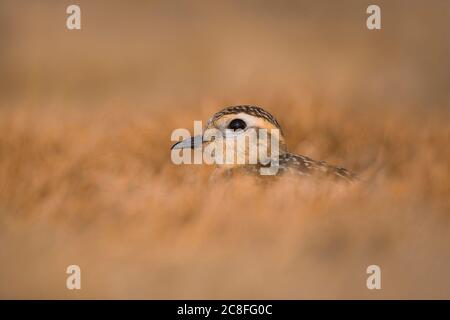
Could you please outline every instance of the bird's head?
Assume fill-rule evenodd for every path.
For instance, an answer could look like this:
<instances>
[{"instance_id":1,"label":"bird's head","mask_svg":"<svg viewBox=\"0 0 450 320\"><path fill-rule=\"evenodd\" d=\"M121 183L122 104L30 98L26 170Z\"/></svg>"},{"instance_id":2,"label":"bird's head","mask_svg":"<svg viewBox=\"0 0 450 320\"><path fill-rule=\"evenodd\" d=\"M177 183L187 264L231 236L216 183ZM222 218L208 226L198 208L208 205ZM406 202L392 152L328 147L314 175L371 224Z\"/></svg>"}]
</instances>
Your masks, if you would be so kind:
<instances>
[{"instance_id":1,"label":"bird's head","mask_svg":"<svg viewBox=\"0 0 450 320\"><path fill-rule=\"evenodd\" d=\"M202 135L183 140L173 145L171 149L188 149L205 148L214 149L216 153L219 150L223 150L223 154L229 150L233 150L236 157L232 162L225 164L232 167L249 163L255 156L258 164L266 164L273 157L287 152L286 146L281 127L278 122L270 113L259 107L255 106L244 105L228 107L214 114L208 121ZM276 139L278 152L272 152L275 148L273 144ZM237 160L241 156L241 161ZM240 144L238 141L245 142Z\"/></svg>"}]
</instances>

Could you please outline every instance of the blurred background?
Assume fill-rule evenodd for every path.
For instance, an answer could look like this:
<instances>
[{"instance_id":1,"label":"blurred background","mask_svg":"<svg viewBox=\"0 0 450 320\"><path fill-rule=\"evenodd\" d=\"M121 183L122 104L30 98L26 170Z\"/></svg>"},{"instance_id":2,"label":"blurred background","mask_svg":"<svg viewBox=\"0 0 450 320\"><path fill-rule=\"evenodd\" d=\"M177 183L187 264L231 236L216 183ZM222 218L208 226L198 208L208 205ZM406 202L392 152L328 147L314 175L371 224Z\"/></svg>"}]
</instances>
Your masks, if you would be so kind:
<instances>
[{"instance_id":1,"label":"blurred background","mask_svg":"<svg viewBox=\"0 0 450 320\"><path fill-rule=\"evenodd\" d=\"M450 149L450 59L450 3L446 1L175 1L22 1L0 0L0 298L292 298L450 298ZM208 179L213 168L206 166L174 166L170 159L170 133L177 128L193 129L193 120L205 120L224 106L241 104L261 105L281 122L291 151L343 166L363 176L364 183L345 190L323 183L284 181L261 185L243 178L211 185ZM66 266L77 263L82 269L82 291L66 290ZM374 263L382 269L382 291L366 289L366 268ZM81 7L81 30L66 30L66 8L73 3ZM367 8L371 4L380 5L382 30L367 30Z\"/></svg>"}]
</instances>

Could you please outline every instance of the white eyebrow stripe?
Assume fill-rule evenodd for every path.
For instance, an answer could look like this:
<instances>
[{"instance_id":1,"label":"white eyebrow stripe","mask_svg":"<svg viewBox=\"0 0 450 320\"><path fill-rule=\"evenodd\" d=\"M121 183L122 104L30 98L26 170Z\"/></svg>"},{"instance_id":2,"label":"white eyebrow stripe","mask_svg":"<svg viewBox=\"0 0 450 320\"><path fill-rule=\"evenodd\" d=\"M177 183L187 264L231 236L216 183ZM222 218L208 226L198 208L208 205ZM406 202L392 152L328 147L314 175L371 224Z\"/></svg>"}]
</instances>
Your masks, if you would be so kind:
<instances>
[{"instance_id":1,"label":"white eyebrow stripe","mask_svg":"<svg viewBox=\"0 0 450 320\"><path fill-rule=\"evenodd\" d=\"M236 113L235 117L230 118L230 121L226 124L228 125L232 120L236 119L240 119L245 121L247 125L247 127L266 128L267 128L269 123L271 125L274 127L276 126L274 125L265 119L265 118L252 115L242 112L237 114Z\"/></svg>"}]
</instances>

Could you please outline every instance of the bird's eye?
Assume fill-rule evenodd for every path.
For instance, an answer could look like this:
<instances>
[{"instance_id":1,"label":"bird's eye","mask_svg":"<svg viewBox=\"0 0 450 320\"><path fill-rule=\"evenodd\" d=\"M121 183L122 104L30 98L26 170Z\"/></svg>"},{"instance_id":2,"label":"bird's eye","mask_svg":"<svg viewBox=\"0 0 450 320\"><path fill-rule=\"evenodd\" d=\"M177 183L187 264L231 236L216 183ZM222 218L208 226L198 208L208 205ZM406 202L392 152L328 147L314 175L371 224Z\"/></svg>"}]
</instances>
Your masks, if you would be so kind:
<instances>
[{"instance_id":1,"label":"bird's eye","mask_svg":"<svg viewBox=\"0 0 450 320\"><path fill-rule=\"evenodd\" d=\"M246 125L245 121L244 121L240 119L234 119L229 123L228 128L234 130L242 129L243 130L245 129L247 125Z\"/></svg>"}]
</instances>

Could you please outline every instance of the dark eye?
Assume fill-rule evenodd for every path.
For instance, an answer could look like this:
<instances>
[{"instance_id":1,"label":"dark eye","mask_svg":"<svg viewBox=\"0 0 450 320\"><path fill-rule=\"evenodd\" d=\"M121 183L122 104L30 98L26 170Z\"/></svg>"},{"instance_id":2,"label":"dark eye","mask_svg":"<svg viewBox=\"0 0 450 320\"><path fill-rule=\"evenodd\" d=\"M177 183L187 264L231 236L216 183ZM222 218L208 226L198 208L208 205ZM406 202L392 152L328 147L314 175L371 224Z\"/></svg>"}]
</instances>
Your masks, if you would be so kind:
<instances>
[{"instance_id":1,"label":"dark eye","mask_svg":"<svg viewBox=\"0 0 450 320\"><path fill-rule=\"evenodd\" d=\"M239 119L234 119L229 123L228 128L234 130L242 129L243 130L245 129L247 125L246 124L243 120Z\"/></svg>"}]
</instances>

